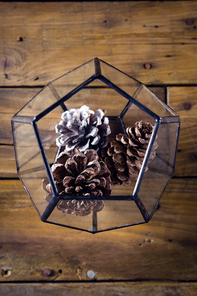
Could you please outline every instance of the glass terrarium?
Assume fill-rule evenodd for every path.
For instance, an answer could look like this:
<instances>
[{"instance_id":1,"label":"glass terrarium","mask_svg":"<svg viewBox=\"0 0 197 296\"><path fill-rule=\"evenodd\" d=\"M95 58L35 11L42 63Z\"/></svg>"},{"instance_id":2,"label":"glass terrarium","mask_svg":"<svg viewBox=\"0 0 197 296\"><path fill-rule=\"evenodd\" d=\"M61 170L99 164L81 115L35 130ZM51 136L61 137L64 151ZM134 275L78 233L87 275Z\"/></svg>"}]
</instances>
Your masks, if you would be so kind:
<instances>
[{"instance_id":1,"label":"glass terrarium","mask_svg":"<svg viewBox=\"0 0 197 296\"><path fill-rule=\"evenodd\" d=\"M172 177L174 170L180 124L179 116L171 109L156 97L145 85L98 58L95 58L49 83L12 118L12 124L17 170L19 176L42 221L54 224L82 230L94 233L148 222L152 217L163 193Z\"/></svg>"}]
</instances>

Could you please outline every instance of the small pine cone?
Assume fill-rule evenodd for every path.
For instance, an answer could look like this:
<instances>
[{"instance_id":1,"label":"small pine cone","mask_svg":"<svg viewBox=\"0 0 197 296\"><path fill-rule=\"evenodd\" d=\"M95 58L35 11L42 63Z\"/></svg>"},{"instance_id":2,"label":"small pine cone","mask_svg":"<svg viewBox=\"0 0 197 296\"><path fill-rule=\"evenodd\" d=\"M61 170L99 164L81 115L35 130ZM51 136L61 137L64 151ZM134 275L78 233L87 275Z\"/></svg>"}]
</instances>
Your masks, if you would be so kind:
<instances>
[{"instance_id":1,"label":"small pine cone","mask_svg":"<svg viewBox=\"0 0 197 296\"><path fill-rule=\"evenodd\" d=\"M135 122L135 127L128 127L126 130L128 136L121 134L116 134L116 140L111 141L107 148L102 150L101 155L111 172L112 185L121 184L126 186L130 186L131 180L137 180L138 175L141 168L142 164L148 145L153 129L153 127L151 123L141 121ZM154 159L156 156L156 151L155 151L158 146L155 141L149 159L149 161ZM149 169L146 167L146 171Z\"/></svg>"},{"instance_id":2,"label":"small pine cone","mask_svg":"<svg viewBox=\"0 0 197 296\"><path fill-rule=\"evenodd\" d=\"M57 133L61 134L56 140L56 145L59 147L65 146L65 151L69 152L77 148L80 152L84 152L88 149L93 149L97 151L102 148L106 147L108 142L107 137L111 132L109 124L109 119L104 116L104 112L100 109L95 112L85 105L78 109L71 109L62 113L61 120L59 124L57 124L55 128Z\"/></svg>"},{"instance_id":3,"label":"small pine cone","mask_svg":"<svg viewBox=\"0 0 197 296\"><path fill-rule=\"evenodd\" d=\"M91 196L100 196L107 195L107 196L111 194L111 183L110 172L106 165L99 157L96 151L92 149L88 149L83 153L78 151L71 154L65 151L61 153L57 159L57 163L52 165L51 169L54 179L59 195L63 195L84 196L88 197ZM101 211L104 206L104 202L101 200L79 200L73 199L71 200L60 200L58 203L57 208L64 213L84 216L89 214L93 211ZM48 182L44 181L43 183L43 187L49 194L46 198L47 201L49 201L51 197L51 187Z\"/></svg>"}]
</instances>

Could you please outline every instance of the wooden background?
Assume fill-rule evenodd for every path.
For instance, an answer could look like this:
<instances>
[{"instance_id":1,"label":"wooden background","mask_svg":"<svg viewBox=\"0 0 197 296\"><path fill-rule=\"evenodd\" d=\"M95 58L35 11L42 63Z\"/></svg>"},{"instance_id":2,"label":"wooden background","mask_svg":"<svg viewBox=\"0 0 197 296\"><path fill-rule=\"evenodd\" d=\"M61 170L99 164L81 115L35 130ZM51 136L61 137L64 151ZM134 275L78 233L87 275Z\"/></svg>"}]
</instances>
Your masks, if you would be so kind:
<instances>
[{"instance_id":1,"label":"wooden background","mask_svg":"<svg viewBox=\"0 0 197 296\"><path fill-rule=\"evenodd\" d=\"M164 1L82 2L46 2L42 3L0 2L0 191L0 295L39 295L122 295L193 296L197 294L197 137L197 1ZM12 116L48 82L53 79L96 56L138 79L152 88L154 92L181 116L181 130L175 175L167 189L153 218L148 224L94 235L42 223L16 175L15 163L10 121ZM92 282L87 276L87 270L94 270L96 276ZM45 278L41 271L46 267L51 268L51 275Z\"/></svg>"}]
</instances>

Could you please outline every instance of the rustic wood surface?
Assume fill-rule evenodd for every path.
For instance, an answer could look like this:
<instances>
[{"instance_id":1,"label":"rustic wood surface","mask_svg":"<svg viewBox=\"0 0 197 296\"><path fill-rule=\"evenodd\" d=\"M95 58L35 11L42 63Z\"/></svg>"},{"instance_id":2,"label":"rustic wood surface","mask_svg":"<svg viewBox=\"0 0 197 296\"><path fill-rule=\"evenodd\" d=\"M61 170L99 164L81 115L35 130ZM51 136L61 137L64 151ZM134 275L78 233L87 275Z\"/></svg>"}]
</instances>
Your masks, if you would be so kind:
<instances>
[{"instance_id":1,"label":"rustic wood surface","mask_svg":"<svg viewBox=\"0 0 197 296\"><path fill-rule=\"evenodd\" d=\"M0 15L1 23L0 33L3 41L0 45L0 85L39 85L44 84L83 63L97 56L145 83L150 84L177 84L196 83L196 46L197 30L196 26L197 8L197 1L163 1L156 3L150 1L102 2L86 2L82 2L42 3L1 3ZM153 67L149 70L144 68L144 63L151 63Z\"/></svg>"},{"instance_id":2,"label":"rustic wood surface","mask_svg":"<svg viewBox=\"0 0 197 296\"><path fill-rule=\"evenodd\" d=\"M178 296L197 295L197 216L197 133L196 129L197 113L197 1L164 1L80 2L0 2L0 34L2 42L0 44L0 295L66 295L139 295ZM13 115L48 82L96 56L100 58L150 86L157 96L179 114L181 119L181 128L175 174L162 198L156 213L148 224L93 235L84 232L56 226L41 222L21 183L17 178L10 120ZM50 277L43 276L42 271L47 266L51 271ZM87 275L88 270L95 271L95 277L92 281Z\"/></svg>"}]
</instances>

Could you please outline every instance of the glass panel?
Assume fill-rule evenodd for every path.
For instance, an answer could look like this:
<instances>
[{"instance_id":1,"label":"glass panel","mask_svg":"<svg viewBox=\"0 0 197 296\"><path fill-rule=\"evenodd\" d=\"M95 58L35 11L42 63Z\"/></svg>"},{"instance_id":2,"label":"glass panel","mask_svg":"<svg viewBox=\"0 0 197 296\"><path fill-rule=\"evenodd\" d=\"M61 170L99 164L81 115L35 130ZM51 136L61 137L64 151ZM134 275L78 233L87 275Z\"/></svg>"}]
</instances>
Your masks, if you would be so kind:
<instances>
[{"instance_id":1,"label":"glass panel","mask_svg":"<svg viewBox=\"0 0 197 296\"><path fill-rule=\"evenodd\" d=\"M129 224L134 224L140 222L144 222L144 220L139 210L134 201L104 201L104 207L102 211L98 212L97 216L98 226L97 225L98 230L106 229L108 228L121 226Z\"/></svg>"},{"instance_id":2,"label":"glass panel","mask_svg":"<svg viewBox=\"0 0 197 296\"><path fill-rule=\"evenodd\" d=\"M131 96L134 97L137 90L141 84L140 82L136 80L122 72L108 64L103 61L101 61L101 69L102 75L112 82L120 88Z\"/></svg>"},{"instance_id":3,"label":"glass panel","mask_svg":"<svg viewBox=\"0 0 197 296\"><path fill-rule=\"evenodd\" d=\"M77 216L70 214L65 214L58 210L57 207L53 211L47 221L60 224L87 230L93 232L96 226L98 231L100 230L107 229L113 227L117 227L140 222L144 222L141 214L134 201L104 201L104 205L103 209L95 214L93 219L93 212L86 216Z\"/></svg>"},{"instance_id":4,"label":"glass panel","mask_svg":"<svg viewBox=\"0 0 197 296\"><path fill-rule=\"evenodd\" d=\"M18 172L20 177L27 192L31 198L39 213L42 214L46 207L48 203L44 198L47 194L42 187L42 180L47 178L46 173L43 161L34 131L32 124L22 124L14 121L14 137L15 143L16 157L17 163L19 167L19 171Z\"/></svg>"},{"instance_id":5,"label":"glass panel","mask_svg":"<svg viewBox=\"0 0 197 296\"><path fill-rule=\"evenodd\" d=\"M172 116L176 116L178 115L165 104L156 97L154 93L149 90L146 86L142 85L142 87L138 94L136 96L136 100L138 101L145 106L150 110L161 117Z\"/></svg>"},{"instance_id":6,"label":"glass panel","mask_svg":"<svg viewBox=\"0 0 197 296\"><path fill-rule=\"evenodd\" d=\"M149 138L145 139L145 135L143 133L147 126L152 124L152 127L149 132L149 136L151 136L153 127L154 127L155 121L150 115L140 109L135 105L131 104L123 117L123 123L126 130L124 133L128 140L135 145L129 143L124 143L124 139L120 139L119 144L124 146L124 154L123 156L125 161L121 164L126 165L124 174L131 179L131 183L129 186L119 185L114 186L112 192L113 195L132 195L133 190L142 165L143 160L146 153L147 148L149 140ZM142 135L137 134L137 129L141 133L142 131ZM143 122L141 128L140 126L140 122ZM114 177L111 178L114 180Z\"/></svg>"},{"instance_id":7,"label":"glass panel","mask_svg":"<svg viewBox=\"0 0 197 296\"><path fill-rule=\"evenodd\" d=\"M61 115L63 111L61 107L59 105L58 107L54 109L49 113L40 119L37 123L38 128L42 143L43 147L44 147L45 151L48 161L49 164L53 163L57 152L58 148L56 144L56 138L60 135L55 132L55 126L59 123L61 119Z\"/></svg>"},{"instance_id":8,"label":"glass panel","mask_svg":"<svg viewBox=\"0 0 197 296\"><path fill-rule=\"evenodd\" d=\"M154 157L153 160L150 154L148 165L148 170L144 173L142 181L140 187L139 193L138 193L148 212L151 214L154 208L156 203L160 197L168 182L172 175L176 150L177 135L177 131L178 123L172 123L170 124L161 124L158 130L157 137L153 146L151 153Z\"/></svg>"},{"instance_id":9,"label":"glass panel","mask_svg":"<svg viewBox=\"0 0 197 296\"><path fill-rule=\"evenodd\" d=\"M46 172L44 166L40 167L35 167L34 169L21 172L20 175L24 185L27 192L31 198L36 208L40 215L42 215L44 211L48 204L48 203L45 198L48 194L47 192L43 190L43 188L42 184L44 179L47 179Z\"/></svg>"},{"instance_id":10,"label":"glass panel","mask_svg":"<svg viewBox=\"0 0 197 296\"><path fill-rule=\"evenodd\" d=\"M162 171L165 171L165 173L170 174L172 173L174 164L176 150L178 131L178 123L172 123L168 124L161 124L158 129L156 142L158 146L156 150L156 159L149 164L153 167L153 166L162 169Z\"/></svg>"},{"instance_id":11,"label":"glass panel","mask_svg":"<svg viewBox=\"0 0 197 296\"><path fill-rule=\"evenodd\" d=\"M125 128L130 127L134 127L136 122L139 121L143 120L144 122L148 122L152 124L153 126L155 123L155 121L153 117L152 117L147 113L142 110L134 104L132 103L128 109L123 117L123 120Z\"/></svg>"},{"instance_id":12,"label":"glass panel","mask_svg":"<svg viewBox=\"0 0 197 296\"><path fill-rule=\"evenodd\" d=\"M22 116L36 116L42 112L57 101L57 98L55 98L50 89L49 86L46 86L20 110L17 114L17 115Z\"/></svg>"},{"instance_id":13,"label":"glass panel","mask_svg":"<svg viewBox=\"0 0 197 296\"><path fill-rule=\"evenodd\" d=\"M108 116L119 116L122 111L126 105L128 101L128 100L123 97L114 90L110 88L106 87L102 88L96 88L93 81L93 83L89 84L89 87L87 88L82 89L68 100L65 103L66 107L69 109L73 108L77 109L84 105L87 105L91 110L95 111L100 108L105 111L105 115ZM106 86L104 83L101 85Z\"/></svg>"},{"instance_id":14,"label":"glass panel","mask_svg":"<svg viewBox=\"0 0 197 296\"><path fill-rule=\"evenodd\" d=\"M43 165L42 159L40 156L40 152L37 141L34 131L33 126L30 124L24 124L16 122L14 122L14 133L15 147L17 164L21 171L22 170L26 169L25 170Z\"/></svg>"},{"instance_id":15,"label":"glass panel","mask_svg":"<svg viewBox=\"0 0 197 296\"><path fill-rule=\"evenodd\" d=\"M64 96L88 79L93 75L95 74L95 71L94 60L92 60L88 62L58 78L52 82L52 85L56 90L60 98L64 97Z\"/></svg>"},{"instance_id":16,"label":"glass panel","mask_svg":"<svg viewBox=\"0 0 197 296\"><path fill-rule=\"evenodd\" d=\"M162 193L170 178L170 176L168 175L162 174L148 170L149 171L145 172L141 183L139 192L138 194L146 209L149 214L151 214L156 204Z\"/></svg>"},{"instance_id":17,"label":"glass panel","mask_svg":"<svg viewBox=\"0 0 197 296\"><path fill-rule=\"evenodd\" d=\"M58 210L57 206L56 206L51 214L47 220L47 221L60 224L67 226L78 228L90 231L93 231L92 225L93 223L93 216L92 218L93 212L90 212L92 213L86 216L78 216L71 214L67 214L63 213L59 210Z\"/></svg>"}]
</instances>

